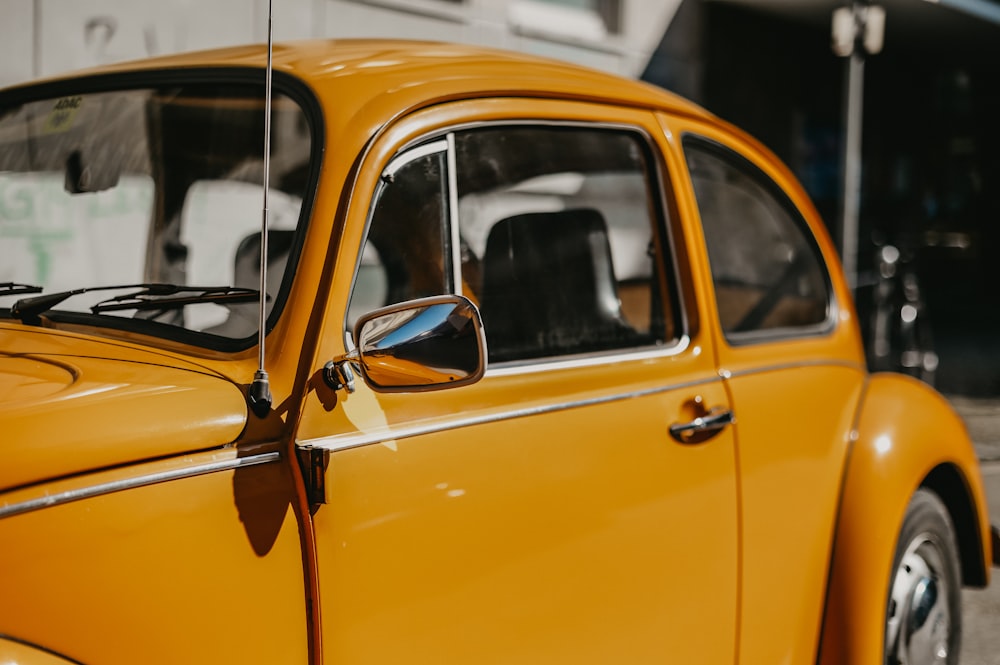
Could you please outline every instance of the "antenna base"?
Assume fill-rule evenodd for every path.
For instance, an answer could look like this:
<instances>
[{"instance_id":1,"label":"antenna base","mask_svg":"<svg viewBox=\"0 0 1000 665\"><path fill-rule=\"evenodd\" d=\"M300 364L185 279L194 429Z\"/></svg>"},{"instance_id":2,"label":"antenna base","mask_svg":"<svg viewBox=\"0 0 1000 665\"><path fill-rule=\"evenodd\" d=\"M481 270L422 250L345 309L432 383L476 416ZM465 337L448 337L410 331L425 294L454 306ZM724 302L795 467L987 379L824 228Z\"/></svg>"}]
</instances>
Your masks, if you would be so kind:
<instances>
[{"instance_id":1,"label":"antenna base","mask_svg":"<svg viewBox=\"0 0 1000 665\"><path fill-rule=\"evenodd\" d=\"M248 400L251 410L257 417L262 418L268 414L271 408L272 400L272 396L269 385L269 381L267 372L263 370L256 370L254 379L248 390Z\"/></svg>"}]
</instances>

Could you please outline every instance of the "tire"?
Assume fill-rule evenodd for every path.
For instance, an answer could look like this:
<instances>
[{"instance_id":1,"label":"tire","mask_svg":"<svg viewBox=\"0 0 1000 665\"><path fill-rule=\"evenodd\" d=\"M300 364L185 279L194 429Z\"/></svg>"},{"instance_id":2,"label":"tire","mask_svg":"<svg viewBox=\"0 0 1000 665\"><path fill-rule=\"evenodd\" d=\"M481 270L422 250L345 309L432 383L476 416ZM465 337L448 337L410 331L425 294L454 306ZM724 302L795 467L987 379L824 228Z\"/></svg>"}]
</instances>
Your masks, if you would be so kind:
<instances>
[{"instance_id":1,"label":"tire","mask_svg":"<svg viewBox=\"0 0 1000 665\"><path fill-rule=\"evenodd\" d=\"M954 529L946 508L937 495L927 489L918 489L908 505L898 539L887 598L884 665L958 665L961 640L961 607L960 566Z\"/></svg>"}]
</instances>

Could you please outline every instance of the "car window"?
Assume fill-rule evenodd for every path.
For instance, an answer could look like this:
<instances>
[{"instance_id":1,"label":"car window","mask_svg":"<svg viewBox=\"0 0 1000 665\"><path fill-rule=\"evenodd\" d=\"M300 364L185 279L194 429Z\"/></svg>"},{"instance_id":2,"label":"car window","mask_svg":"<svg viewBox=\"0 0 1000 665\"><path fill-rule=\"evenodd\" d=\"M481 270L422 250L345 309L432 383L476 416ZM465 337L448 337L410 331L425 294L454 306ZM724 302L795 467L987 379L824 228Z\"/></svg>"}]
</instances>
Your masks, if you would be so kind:
<instances>
[{"instance_id":1,"label":"car window","mask_svg":"<svg viewBox=\"0 0 1000 665\"><path fill-rule=\"evenodd\" d=\"M653 183L650 151L644 139L636 132L580 127L505 125L459 131L435 143L441 151L425 145L414 149L415 159L404 154L387 167L373 206L367 243L363 251L348 314L349 327L365 310L432 293L461 293L478 305L483 316L490 362L524 361L654 346L675 339L677 331L672 283L662 261L659 204Z\"/></svg>"},{"instance_id":2,"label":"car window","mask_svg":"<svg viewBox=\"0 0 1000 665\"><path fill-rule=\"evenodd\" d=\"M713 142L688 135L683 143L707 247L721 325L728 338L737 339L759 331L811 332L826 322L830 308L829 278L804 219L778 185L760 170L738 154Z\"/></svg>"},{"instance_id":3,"label":"car window","mask_svg":"<svg viewBox=\"0 0 1000 665\"><path fill-rule=\"evenodd\" d=\"M492 361L507 361L626 349L665 341L667 334L660 288L663 281L656 255L656 216L647 153L640 138L633 133L581 127L514 127L481 128L456 135L459 207L463 283L480 303Z\"/></svg>"},{"instance_id":4,"label":"car window","mask_svg":"<svg viewBox=\"0 0 1000 665\"><path fill-rule=\"evenodd\" d=\"M0 108L0 257L0 282L35 284L47 294L84 288L93 290L62 300L50 315L94 325L178 339L213 348L233 350L254 344L260 309L252 293L245 303L198 296L160 308L107 308L95 317L93 305L137 290L114 285L164 283L196 293L206 287L259 289L264 167L260 140L265 117L265 90L255 81L217 85L177 74L156 88L90 89L77 94L33 99ZM297 258L293 236L308 214L303 205L315 166L309 106L300 104L297 83L270 100L273 138L269 194L268 276L265 303L270 327L282 309ZM19 295L0 296L0 316L6 316Z\"/></svg>"},{"instance_id":5,"label":"car window","mask_svg":"<svg viewBox=\"0 0 1000 665\"><path fill-rule=\"evenodd\" d=\"M348 312L348 328L352 328L358 317L377 308L418 298L451 292L450 260L446 242L448 235L448 186L446 176L446 143L441 141L415 149L393 160L385 170L370 214L369 229L356 277Z\"/></svg>"}]
</instances>

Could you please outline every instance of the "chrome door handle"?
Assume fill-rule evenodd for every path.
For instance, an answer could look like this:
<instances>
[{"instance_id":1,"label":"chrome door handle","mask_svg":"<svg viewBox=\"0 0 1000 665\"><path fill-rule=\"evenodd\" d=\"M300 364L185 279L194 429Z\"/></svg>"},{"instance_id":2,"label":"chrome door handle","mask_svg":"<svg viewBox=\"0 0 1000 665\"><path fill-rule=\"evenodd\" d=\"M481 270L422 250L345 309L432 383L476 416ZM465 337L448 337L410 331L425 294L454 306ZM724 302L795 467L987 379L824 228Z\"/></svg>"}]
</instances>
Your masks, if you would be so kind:
<instances>
[{"instance_id":1,"label":"chrome door handle","mask_svg":"<svg viewBox=\"0 0 1000 665\"><path fill-rule=\"evenodd\" d=\"M707 440L729 425L735 423L735 416L731 410L718 407L711 410L705 415L686 423L674 423L669 428L669 433L676 441L686 444L700 443Z\"/></svg>"}]
</instances>

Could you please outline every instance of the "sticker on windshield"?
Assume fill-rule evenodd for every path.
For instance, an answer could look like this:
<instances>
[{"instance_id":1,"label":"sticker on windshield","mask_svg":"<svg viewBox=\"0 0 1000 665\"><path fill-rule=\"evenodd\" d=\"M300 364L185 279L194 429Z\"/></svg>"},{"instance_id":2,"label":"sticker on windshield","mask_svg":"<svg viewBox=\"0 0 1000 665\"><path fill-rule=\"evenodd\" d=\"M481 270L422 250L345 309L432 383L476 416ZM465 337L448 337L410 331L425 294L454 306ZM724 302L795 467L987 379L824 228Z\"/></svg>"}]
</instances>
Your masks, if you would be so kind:
<instances>
[{"instance_id":1,"label":"sticker on windshield","mask_svg":"<svg viewBox=\"0 0 1000 665\"><path fill-rule=\"evenodd\" d=\"M59 133L67 131L72 127L75 116L81 107L83 101L81 96L73 96L71 97L65 97L57 100L52 110L46 119L42 129L43 134Z\"/></svg>"}]
</instances>

